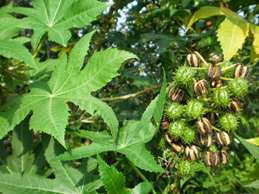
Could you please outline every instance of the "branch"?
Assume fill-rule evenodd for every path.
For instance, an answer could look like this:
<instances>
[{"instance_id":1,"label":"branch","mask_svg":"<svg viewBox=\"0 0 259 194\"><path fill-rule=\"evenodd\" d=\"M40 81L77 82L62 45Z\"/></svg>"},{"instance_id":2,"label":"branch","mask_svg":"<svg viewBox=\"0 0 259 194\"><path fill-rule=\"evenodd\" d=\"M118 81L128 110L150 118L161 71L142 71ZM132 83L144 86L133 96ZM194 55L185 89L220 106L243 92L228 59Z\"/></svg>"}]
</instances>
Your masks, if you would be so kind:
<instances>
[{"instance_id":1,"label":"branch","mask_svg":"<svg viewBox=\"0 0 259 194\"><path fill-rule=\"evenodd\" d=\"M110 98L100 98L100 100L105 101L109 101L122 100L135 97L138 95L139 95L154 89L161 88L162 86L163 85L160 85L156 86L150 87L135 93L131 94L129 94L122 96ZM169 85L173 83L174 82L168 82L167 85Z\"/></svg>"}]
</instances>

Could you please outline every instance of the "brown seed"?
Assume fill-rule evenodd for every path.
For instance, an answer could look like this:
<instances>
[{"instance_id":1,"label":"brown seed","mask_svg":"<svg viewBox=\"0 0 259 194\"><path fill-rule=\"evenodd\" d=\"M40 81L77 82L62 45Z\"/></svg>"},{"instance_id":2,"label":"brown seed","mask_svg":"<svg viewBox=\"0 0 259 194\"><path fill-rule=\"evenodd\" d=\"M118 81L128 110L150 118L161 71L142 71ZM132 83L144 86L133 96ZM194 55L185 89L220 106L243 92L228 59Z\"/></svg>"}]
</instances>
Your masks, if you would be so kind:
<instances>
[{"instance_id":1,"label":"brown seed","mask_svg":"<svg viewBox=\"0 0 259 194\"><path fill-rule=\"evenodd\" d=\"M215 53L212 53L208 56L210 57L209 60L214 62L217 63L223 60L222 59L222 58Z\"/></svg>"},{"instance_id":2,"label":"brown seed","mask_svg":"<svg viewBox=\"0 0 259 194\"><path fill-rule=\"evenodd\" d=\"M221 150L221 154L220 161L222 164L226 164L229 159L227 154L226 150Z\"/></svg>"},{"instance_id":3,"label":"brown seed","mask_svg":"<svg viewBox=\"0 0 259 194\"><path fill-rule=\"evenodd\" d=\"M205 147L210 147L212 143L212 138L210 134L200 134L202 133L198 134L198 138L197 138L200 145L202 147L207 148Z\"/></svg>"},{"instance_id":4,"label":"brown seed","mask_svg":"<svg viewBox=\"0 0 259 194\"><path fill-rule=\"evenodd\" d=\"M211 152L205 152L203 156L203 159L206 166L211 166Z\"/></svg>"},{"instance_id":5,"label":"brown seed","mask_svg":"<svg viewBox=\"0 0 259 194\"><path fill-rule=\"evenodd\" d=\"M208 82L204 79L200 80L195 80L193 83L193 88L195 93L200 96L204 96L204 94L208 94L209 92L209 87Z\"/></svg>"},{"instance_id":6,"label":"brown seed","mask_svg":"<svg viewBox=\"0 0 259 194\"><path fill-rule=\"evenodd\" d=\"M188 54L186 58L186 60L187 64L191 67L199 67L200 63L200 58L194 53L192 54Z\"/></svg>"},{"instance_id":7,"label":"brown seed","mask_svg":"<svg viewBox=\"0 0 259 194\"><path fill-rule=\"evenodd\" d=\"M179 153L182 149L181 145L177 143L173 143L173 141L170 145L171 150L174 151L178 152Z\"/></svg>"},{"instance_id":8,"label":"brown seed","mask_svg":"<svg viewBox=\"0 0 259 194\"><path fill-rule=\"evenodd\" d=\"M234 77L240 77L244 79L246 79L250 72L248 67L244 66L244 65L243 63L239 63L235 68L234 73Z\"/></svg>"},{"instance_id":9,"label":"brown seed","mask_svg":"<svg viewBox=\"0 0 259 194\"><path fill-rule=\"evenodd\" d=\"M214 65L210 65L208 68L207 77L210 81L216 81L220 79L221 75L221 68Z\"/></svg>"},{"instance_id":10,"label":"brown seed","mask_svg":"<svg viewBox=\"0 0 259 194\"><path fill-rule=\"evenodd\" d=\"M171 145L172 141L168 133L165 133L164 138L166 141L166 143L167 141L169 145L170 143Z\"/></svg>"},{"instance_id":11,"label":"brown seed","mask_svg":"<svg viewBox=\"0 0 259 194\"><path fill-rule=\"evenodd\" d=\"M176 87L174 87L169 91L168 96L168 97L171 101L175 102L179 102L183 99L184 93L185 92L181 89Z\"/></svg>"},{"instance_id":12,"label":"brown seed","mask_svg":"<svg viewBox=\"0 0 259 194\"><path fill-rule=\"evenodd\" d=\"M216 142L217 142L219 146L223 147L224 145L224 143L220 135L220 133L216 132L215 135Z\"/></svg>"},{"instance_id":13,"label":"brown seed","mask_svg":"<svg viewBox=\"0 0 259 194\"><path fill-rule=\"evenodd\" d=\"M235 99L231 99L233 100L229 103L228 108L231 113L237 113L242 107L242 105L238 99L234 98Z\"/></svg>"},{"instance_id":14,"label":"brown seed","mask_svg":"<svg viewBox=\"0 0 259 194\"><path fill-rule=\"evenodd\" d=\"M216 152L212 152L211 155L211 167L213 168L219 164L219 157L217 153Z\"/></svg>"},{"instance_id":15,"label":"brown seed","mask_svg":"<svg viewBox=\"0 0 259 194\"><path fill-rule=\"evenodd\" d=\"M223 131L221 131L220 134L220 136L225 146L228 146L231 142L230 138L227 132Z\"/></svg>"},{"instance_id":16,"label":"brown seed","mask_svg":"<svg viewBox=\"0 0 259 194\"><path fill-rule=\"evenodd\" d=\"M212 127L210 121L205 117L204 116L201 120L196 122L197 130L198 128L199 133L205 134L207 133L211 133L212 131Z\"/></svg>"},{"instance_id":17,"label":"brown seed","mask_svg":"<svg viewBox=\"0 0 259 194\"><path fill-rule=\"evenodd\" d=\"M215 125L218 119L219 114L217 113L209 113L208 117L212 125Z\"/></svg>"},{"instance_id":18,"label":"brown seed","mask_svg":"<svg viewBox=\"0 0 259 194\"><path fill-rule=\"evenodd\" d=\"M224 82L222 81L224 80L215 80L217 81L212 81L211 83L211 87L215 88L219 88L222 87Z\"/></svg>"},{"instance_id":19,"label":"brown seed","mask_svg":"<svg viewBox=\"0 0 259 194\"><path fill-rule=\"evenodd\" d=\"M198 148L194 145L190 146L192 147L187 146L185 149L185 153L188 158L193 161L196 160L200 159L199 158L199 152Z\"/></svg>"}]
</instances>

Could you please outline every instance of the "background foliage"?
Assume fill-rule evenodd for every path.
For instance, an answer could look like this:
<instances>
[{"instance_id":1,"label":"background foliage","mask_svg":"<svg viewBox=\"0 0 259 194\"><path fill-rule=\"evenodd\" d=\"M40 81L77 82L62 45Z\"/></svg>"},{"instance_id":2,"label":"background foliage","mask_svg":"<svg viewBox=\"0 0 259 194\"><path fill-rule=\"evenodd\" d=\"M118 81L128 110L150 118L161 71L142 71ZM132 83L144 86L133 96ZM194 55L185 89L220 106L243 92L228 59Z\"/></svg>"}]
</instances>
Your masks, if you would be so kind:
<instances>
[{"instance_id":1,"label":"background foliage","mask_svg":"<svg viewBox=\"0 0 259 194\"><path fill-rule=\"evenodd\" d=\"M166 84L173 81L172 77L176 69L184 63L185 56L192 51L197 51L208 61L210 53L222 54L223 60L243 63L250 68L249 83L249 94L245 96L244 108L240 121L240 126L229 148L229 162L225 165L220 165L213 169L204 167L199 163L195 163L195 176L180 180L179 192L196 193L226 192L230 193L245 192L258 192L259 156L258 148L259 142L259 102L258 78L259 34L258 26L259 6L255 0L227 0L222 2L205 0L114 0L112 7L105 1L79 1L67 0L66 2L41 0L15 0L12 5L8 1L0 0L1 7L0 16L0 68L1 80L0 93L1 97L0 130L1 141L0 148L0 193L19 193L28 192L24 185L35 188L29 192L55 193L148 193L155 182L154 190L158 193L170 193L170 186L175 179L173 167L171 176L163 174L163 168L156 163L157 157L162 157L163 153L157 146L155 135L158 129L165 100ZM146 179L137 174L138 168ZM115 182L119 187L111 187ZM158 175L161 180L156 182ZM42 7L46 8L47 12L43 11ZM104 174L111 174L110 178ZM98 71L104 67L104 71ZM66 152L65 147L70 151Z\"/></svg>"}]
</instances>

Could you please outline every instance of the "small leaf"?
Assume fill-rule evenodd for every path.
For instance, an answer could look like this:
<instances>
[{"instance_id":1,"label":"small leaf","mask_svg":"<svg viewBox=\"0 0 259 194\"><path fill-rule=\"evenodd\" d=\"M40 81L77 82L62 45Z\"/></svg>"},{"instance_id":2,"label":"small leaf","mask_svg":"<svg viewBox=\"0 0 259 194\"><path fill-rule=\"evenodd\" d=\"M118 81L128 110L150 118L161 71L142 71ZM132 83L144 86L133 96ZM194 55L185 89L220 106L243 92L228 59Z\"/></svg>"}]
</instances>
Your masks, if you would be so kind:
<instances>
[{"instance_id":1,"label":"small leaf","mask_svg":"<svg viewBox=\"0 0 259 194\"><path fill-rule=\"evenodd\" d=\"M33 68L37 69L37 67L32 57L32 56L28 50L20 44L14 41L12 41L0 40L0 55L2 55L8 58L14 58L20 60L21 60L27 63Z\"/></svg>"},{"instance_id":2,"label":"small leaf","mask_svg":"<svg viewBox=\"0 0 259 194\"><path fill-rule=\"evenodd\" d=\"M115 168L111 167L110 167L103 161L99 155L98 154L97 158L99 165L99 172L104 185L106 189L108 194L123 194L130 193L130 192L125 190L124 185L125 187L125 178L122 173L119 173Z\"/></svg>"},{"instance_id":3,"label":"small leaf","mask_svg":"<svg viewBox=\"0 0 259 194\"><path fill-rule=\"evenodd\" d=\"M136 186L134 188L131 192L131 194L148 194L150 191L152 187L152 184L149 182L143 182L141 183L140 183Z\"/></svg>"},{"instance_id":4,"label":"small leaf","mask_svg":"<svg viewBox=\"0 0 259 194\"><path fill-rule=\"evenodd\" d=\"M257 160L258 163L259 161L259 147L248 142L244 139L235 134L236 136L241 142L249 151Z\"/></svg>"},{"instance_id":5,"label":"small leaf","mask_svg":"<svg viewBox=\"0 0 259 194\"><path fill-rule=\"evenodd\" d=\"M78 193L70 189L64 184L57 180L53 179L47 179L43 177L37 175L27 174L22 175L18 173L15 173L11 174L1 174L0 177L0 192L2 192L6 194L25 194L23 193L30 194L36 194L34 193L41 194L74 194Z\"/></svg>"},{"instance_id":6,"label":"small leaf","mask_svg":"<svg viewBox=\"0 0 259 194\"><path fill-rule=\"evenodd\" d=\"M257 180L247 185L243 185L246 187L250 187L257 188L259 189L259 180Z\"/></svg>"},{"instance_id":7,"label":"small leaf","mask_svg":"<svg viewBox=\"0 0 259 194\"><path fill-rule=\"evenodd\" d=\"M224 12L218 7L209 6L205 6L203 7L197 11L195 12L193 16L189 22L187 27L186 30L187 32L188 30L194 22L198 20L198 19L205 18L212 16L219 15L224 15Z\"/></svg>"},{"instance_id":8,"label":"small leaf","mask_svg":"<svg viewBox=\"0 0 259 194\"><path fill-rule=\"evenodd\" d=\"M237 53L238 49L242 48L242 46L248 33L249 24L243 19L241 17L237 16L236 18L232 17L226 17L225 19L220 25L217 31L217 35L218 39L220 42L221 47L223 51L224 59L226 61L228 61Z\"/></svg>"}]
</instances>

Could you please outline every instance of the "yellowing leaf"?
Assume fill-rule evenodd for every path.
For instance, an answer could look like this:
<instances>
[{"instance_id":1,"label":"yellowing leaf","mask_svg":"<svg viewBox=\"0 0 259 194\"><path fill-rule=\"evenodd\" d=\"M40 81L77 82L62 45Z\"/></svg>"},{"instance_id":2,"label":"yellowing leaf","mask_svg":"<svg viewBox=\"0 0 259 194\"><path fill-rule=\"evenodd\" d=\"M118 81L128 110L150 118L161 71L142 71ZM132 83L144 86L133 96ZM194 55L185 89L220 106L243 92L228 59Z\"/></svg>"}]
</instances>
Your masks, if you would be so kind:
<instances>
[{"instance_id":1,"label":"yellowing leaf","mask_svg":"<svg viewBox=\"0 0 259 194\"><path fill-rule=\"evenodd\" d=\"M258 27L254 25L250 24L250 28L254 35L254 40L253 44L255 51L256 54L259 54L259 27Z\"/></svg>"},{"instance_id":2,"label":"yellowing leaf","mask_svg":"<svg viewBox=\"0 0 259 194\"><path fill-rule=\"evenodd\" d=\"M246 139L246 141L258 146L259 146L259 137L257 138Z\"/></svg>"},{"instance_id":3,"label":"yellowing leaf","mask_svg":"<svg viewBox=\"0 0 259 194\"><path fill-rule=\"evenodd\" d=\"M235 17L237 18L231 17L226 17L226 18L220 25L218 30L217 31L217 36L224 54L224 59L225 61L229 61L232 57L232 56L236 54L239 48L241 48L246 36L248 35L248 29L249 25L245 20L240 17Z\"/></svg>"}]
</instances>

